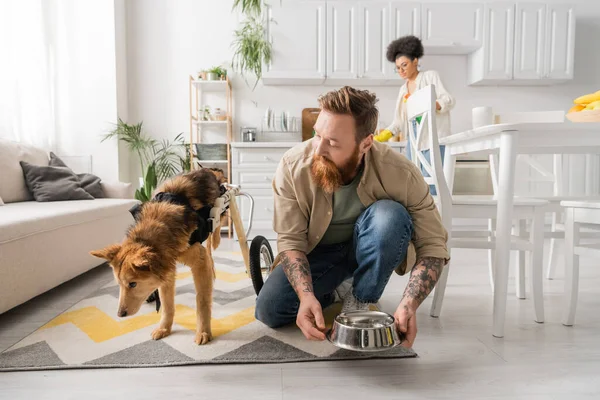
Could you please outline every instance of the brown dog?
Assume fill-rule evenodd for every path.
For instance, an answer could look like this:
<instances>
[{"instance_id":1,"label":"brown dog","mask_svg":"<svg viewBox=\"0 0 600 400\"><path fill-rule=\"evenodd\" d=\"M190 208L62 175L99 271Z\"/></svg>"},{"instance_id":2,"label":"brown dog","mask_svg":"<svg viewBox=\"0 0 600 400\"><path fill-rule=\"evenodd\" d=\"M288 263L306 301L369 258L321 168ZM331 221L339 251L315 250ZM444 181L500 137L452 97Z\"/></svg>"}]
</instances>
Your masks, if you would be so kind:
<instances>
[{"instance_id":1,"label":"brown dog","mask_svg":"<svg viewBox=\"0 0 600 400\"><path fill-rule=\"evenodd\" d=\"M158 289L162 308L159 326L152 333L152 338L156 340L166 337L171 333L175 309L175 295L176 263L180 262L191 268L196 291L197 323L195 341L199 345L208 343L212 339L211 326L211 315L213 284L215 278L211 247L216 250L220 242L220 229L206 236L207 232L203 227L206 215L220 195L220 184L225 181L222 171L204 168L177 176L161 185L152 201L144 203L135 214L136 224L129 228L123 243L111 245L101 250L91 252L92 255L107 260L112 267L115 278L120 287L118 317L135 315L149 295ZM206 247L201 244L206 237ZM196 237L200 232L201 238Z\"/></svg>"}]
</instances>

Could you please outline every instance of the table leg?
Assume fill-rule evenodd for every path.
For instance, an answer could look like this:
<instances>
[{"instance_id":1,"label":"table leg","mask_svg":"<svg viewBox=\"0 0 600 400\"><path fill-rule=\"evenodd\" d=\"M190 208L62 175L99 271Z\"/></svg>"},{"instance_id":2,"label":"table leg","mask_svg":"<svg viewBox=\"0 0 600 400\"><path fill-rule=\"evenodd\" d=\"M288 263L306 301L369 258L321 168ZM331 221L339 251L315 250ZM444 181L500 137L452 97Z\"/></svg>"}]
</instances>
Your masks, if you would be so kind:
<instances>
[{"instance_id":1,"label":"table leg","mask_svg":"<svg viewBox=\"0 0 600 400\"><path fill-rule=\"evenodd\" d=\"M444 176L451 195L453 193L453 189L454 179L455 170L456 156L451 154L451 148L446 148L443 165Z\"/></svg>"},{"instance_id":2,"label":"table leg","mask_svg":"<svg viewBox=\"0 0 600 400\"><path fill-rule=\"evenodd\" d=\"M500 142L498 188L497 199L498 197L496 237L495 266L493 318L492 334L496 337L503 337L506 309L508 277L510 258L510 242L511 236L515 179L517 140L517 131L506 131L501 134Z\"/></svg>"}]
</instances>

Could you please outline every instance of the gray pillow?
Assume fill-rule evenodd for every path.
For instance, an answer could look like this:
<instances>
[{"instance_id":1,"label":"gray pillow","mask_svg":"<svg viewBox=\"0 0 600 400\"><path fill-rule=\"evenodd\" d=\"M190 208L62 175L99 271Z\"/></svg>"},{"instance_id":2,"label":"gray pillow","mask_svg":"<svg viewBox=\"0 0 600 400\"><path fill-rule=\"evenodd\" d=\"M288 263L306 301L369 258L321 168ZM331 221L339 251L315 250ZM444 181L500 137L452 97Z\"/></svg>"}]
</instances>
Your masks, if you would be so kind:
<instances>
[{"instance_id":1,"label":"gray pillow","mask_svg":"<svg viewBox=\"0 0 600 400\"><path fill-rule=\"evenodd\" d=\"M82 173L75 175L79 178L81 186L83 189L95 198L105 198L106 196L103 189L101 185L101 180L98 176L88 173ZM52 152L50 152L50 160L49 165L52 166L69 168L61 159Z\"/></svg>"},{"instance_id":2,"label":"gray pillow","mask_svg":"<svg viewBox=\"0 0 600 400\"><path fill-rule=\"evenodd\" d=\"M80 186L79 178L69 168L52 166L39 166L28 163L24 161L20 161L26 183L29 190L36 201L41 202L76 200L91 200L95 199Z\"/></svg>"}]
</instances>

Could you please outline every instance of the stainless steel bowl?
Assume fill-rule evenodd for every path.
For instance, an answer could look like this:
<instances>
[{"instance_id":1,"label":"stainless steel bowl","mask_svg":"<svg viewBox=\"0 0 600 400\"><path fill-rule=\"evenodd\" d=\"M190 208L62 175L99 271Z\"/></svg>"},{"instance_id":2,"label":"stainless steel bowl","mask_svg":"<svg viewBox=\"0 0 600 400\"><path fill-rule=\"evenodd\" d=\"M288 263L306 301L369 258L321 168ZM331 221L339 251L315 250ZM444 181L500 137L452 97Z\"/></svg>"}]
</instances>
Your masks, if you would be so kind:
<instances>
[{"instance_id":1,"label":"stainless steel bowl","mask_svg":"<svg viewBox=\"0 0 600 400\"><path fill-rule=\"evenodd\" d=\"M340 348L356 351L371 352L387 350L399 345L403 340L396 329L394 316L378 311L353 311L355 312L341 313L335 317L332 328L326 335L330 342Z\"/></svg>"}]
</instances>

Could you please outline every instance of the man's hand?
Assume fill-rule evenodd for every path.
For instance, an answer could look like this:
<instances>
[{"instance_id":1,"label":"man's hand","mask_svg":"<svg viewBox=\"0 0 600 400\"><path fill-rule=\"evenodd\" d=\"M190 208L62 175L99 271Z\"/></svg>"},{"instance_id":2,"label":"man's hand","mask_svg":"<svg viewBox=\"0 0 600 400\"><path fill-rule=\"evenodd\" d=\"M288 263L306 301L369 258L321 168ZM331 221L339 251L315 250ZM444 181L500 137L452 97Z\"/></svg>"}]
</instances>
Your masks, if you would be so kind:
<instances>
[{"instance_id":1,"label":"man's hand","mask_svg":"<svg viewBox=\"0 0 600 400\"><path fill-rule=\"evenodd\" d=\"M404 337L404 339L401 345L407 348L411 348L413 346L417 333L416 310L412 309L409 305L401 303L398 307L394 315L396 322L396 326L398 330Z\"/></svg>"},{"instance_id":2,"label":"man's hand","mask_svg":"<svg viewBox=\"0 0 600 400\"><path fill-rule=\"evenodd\" d=\"M417 334L416 314L416 310L433 289L438 280L443 268L445 260L440 258L424 257L418 261L416 265L412 269L410 278L399 306L394 315L396 319L396 323L399 331L406 335L405 347L412 347Z\"/></svg>"},{"instance_id":3,"label":"man's hand","mask_svg":"<svg viewBox=\"0 0 600 400\"><path fill-rule=\"evenodd\" d=\"M318 300L313 296L306 296L301 302L298 312L296 322L306 338L310 340L318 340L320 341L325 340L325 324L321 306Z\"/></svg>"}]
</instances>

